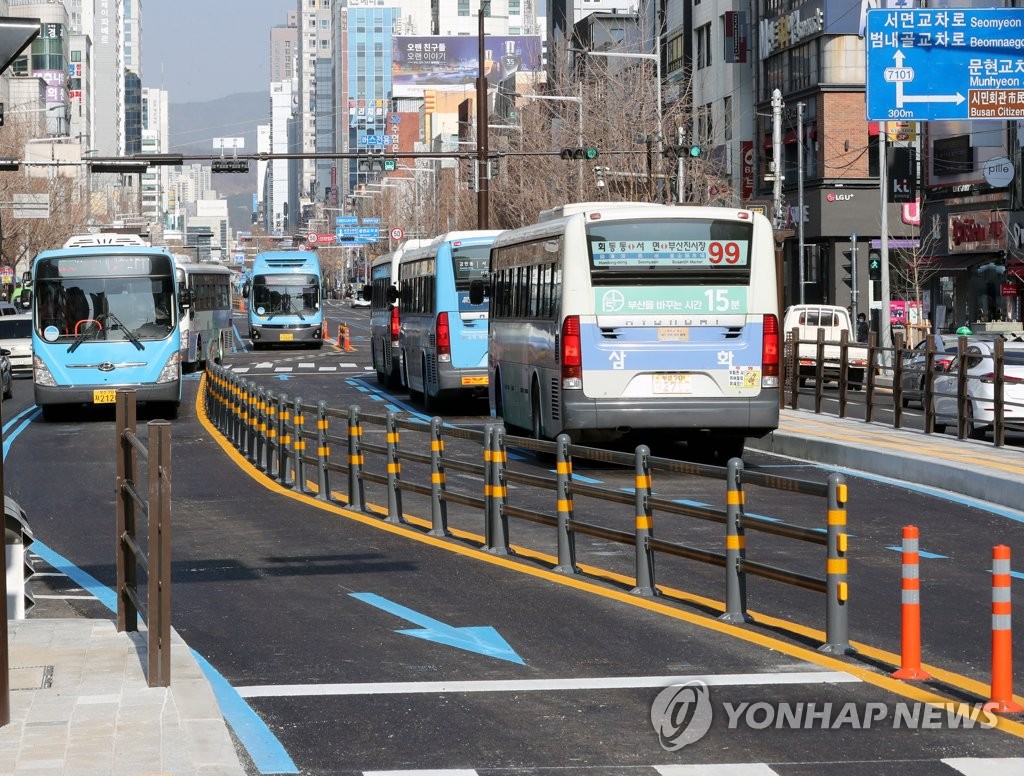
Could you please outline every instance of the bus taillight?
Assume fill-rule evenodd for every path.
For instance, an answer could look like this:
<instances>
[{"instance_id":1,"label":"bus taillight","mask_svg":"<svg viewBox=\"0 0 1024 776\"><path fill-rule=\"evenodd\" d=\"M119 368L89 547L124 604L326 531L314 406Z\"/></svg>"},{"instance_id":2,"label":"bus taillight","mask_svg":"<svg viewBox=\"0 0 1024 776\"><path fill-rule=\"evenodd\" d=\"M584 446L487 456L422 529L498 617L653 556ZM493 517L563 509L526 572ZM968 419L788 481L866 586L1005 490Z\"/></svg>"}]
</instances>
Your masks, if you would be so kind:
<instances>
[{"instance_id":1,"label":"bus taillight","mask_svg":"<svg viewBox=\"0 0 1024 776\"><path fill-rule=\"evenodd\" d=\"M763 320L762 363L762 387L778 387L780 372L780 352L779 327L777 315L765 314Z\"/></svg>"},{"instance_id":2,"label":"bus taillight","mask_svg":"<svg viewBox=\"0 0 1024 776\"><path fill-rule=\"evenodd\" d=\"M399 332L400 326L399 309L396 305L391 308L390 325L390 335L393 344L397 344L399 340Z\"/></svg>"},{"instance_id":3,"label":"bus taillight","mask_svg":"<svg viewBox=\"0 0 1024 776\"><path fill-rule=\"evenodd\" d=\"M436 324L436 351L438 361L446 362L450 362L451 358L451 343L448 316L448 312L442 312L437 315Z\"/></svg>"},{"instance_id":4,"label":"bus taillight","mask_svg":"<svg viewBox=\"0 0 1024 776\"><path fill-rule=\"evenodd\" d=\"M582 389L582 370L580 324L578 316L567 316L563 321L561 333L560 352L562 389Z\"/></svg>"}]
</instances>

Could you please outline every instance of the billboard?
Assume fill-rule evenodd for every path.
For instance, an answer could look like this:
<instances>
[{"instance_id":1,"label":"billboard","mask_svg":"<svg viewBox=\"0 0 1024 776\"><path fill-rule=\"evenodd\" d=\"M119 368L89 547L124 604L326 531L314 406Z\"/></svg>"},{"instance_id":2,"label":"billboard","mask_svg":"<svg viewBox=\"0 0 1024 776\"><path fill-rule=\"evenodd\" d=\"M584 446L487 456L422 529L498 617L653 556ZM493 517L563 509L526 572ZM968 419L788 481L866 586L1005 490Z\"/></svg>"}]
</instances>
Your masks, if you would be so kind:
<instances>
[{"instance_id":1,"label":"billboard","mask_svg":"<svg viewBox=\"0 0 1024 776\"><path fill-rule=\"evenodd\" d=\"M397 96L421 93L423 88L440 89L460 89L474 85L479 73L479 40L471 36L393 36L392 84ZM484 40L484 71L490 86L496 87L499 81L521 71L538 73L541 69L541 41L539 36L488 36Z\"/></svg>"}]
</instances>

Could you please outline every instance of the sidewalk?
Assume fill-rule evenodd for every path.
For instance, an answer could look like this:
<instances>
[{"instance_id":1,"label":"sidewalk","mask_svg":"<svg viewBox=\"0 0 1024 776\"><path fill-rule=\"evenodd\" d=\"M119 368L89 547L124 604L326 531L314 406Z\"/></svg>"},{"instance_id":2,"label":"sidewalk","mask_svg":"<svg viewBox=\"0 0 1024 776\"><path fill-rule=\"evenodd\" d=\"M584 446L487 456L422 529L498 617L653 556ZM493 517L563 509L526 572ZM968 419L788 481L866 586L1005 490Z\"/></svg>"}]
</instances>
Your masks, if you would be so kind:
<instances>
[{"instance_id":1,"label":"sidewalk","mask_svg":"<svg viewBox=\"0 0 1024 776\"><path fill-rule=\"evenodd\" d=\"M172 631L172 687L151 689L145 684L145 634L118 633L112 620L75 617L36 619L9 622L11 697L11 723L0 729L0 774L89 776L210 775L241 776L246 773L207 679L188 646ZM950 434L938 435L787 409L781 412L780 429L761 440L750 440L747 447L899 479L959 493L1016 510L1022 508L1020 495L1024 490L1024 449L995 447L989 442L958 440Z\"/></svg>"},{"instance_id":2,"label":"sidewalk","mask_svg":"<svg viewBox=\"0 0 1024 776\"><path fill-rule=\"evenodd\" d=\"M30 619L8 622L11 722L0 729L0 774L91 776L111 774L134 776L142 774L244 776L244 771L210 685L188 646L172 631L170 688L148 688L145 677L145 633L117 633L114 621L82 618Z\"/></svg>"}]
</instances>

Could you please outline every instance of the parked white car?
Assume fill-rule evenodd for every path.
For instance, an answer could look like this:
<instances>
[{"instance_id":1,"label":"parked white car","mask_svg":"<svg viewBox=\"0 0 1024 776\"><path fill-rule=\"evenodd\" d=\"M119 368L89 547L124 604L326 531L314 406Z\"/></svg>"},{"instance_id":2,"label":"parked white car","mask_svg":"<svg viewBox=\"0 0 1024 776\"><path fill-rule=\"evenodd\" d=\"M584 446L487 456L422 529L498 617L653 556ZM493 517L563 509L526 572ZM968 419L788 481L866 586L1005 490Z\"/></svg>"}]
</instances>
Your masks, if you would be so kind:
<instances>
[{"instance_id":1,"label":"parked white car","mask_svg":"<svg viewBox=\"0 0 1024 776\"><path fill-rule=\"evenodd\" d=\"M8 350L10 362L14 374L32 374L32 315L28 313L19 313L14 315L0 315L0 348Z\"/></svg>"},{"instance_id":2,"label":"parked white car","mask_svg":"<svg viewBox=\"0 0 1024 776\"><path fill-rule=\"evenodd\" d=\"M968 345L965 354L967 404L966 413L968 435L975 439L983 438L995 421L995 363L994 359L995 341L974 341ZM1024 431L1024 341L1004 342L1003 418L1006 428ZM955 358L947 371L935 376L933 405L935 414L934 430L942 434L948 425L955 426L958 421L958 389L959 359Z\"/></svg>"}]
</instances>

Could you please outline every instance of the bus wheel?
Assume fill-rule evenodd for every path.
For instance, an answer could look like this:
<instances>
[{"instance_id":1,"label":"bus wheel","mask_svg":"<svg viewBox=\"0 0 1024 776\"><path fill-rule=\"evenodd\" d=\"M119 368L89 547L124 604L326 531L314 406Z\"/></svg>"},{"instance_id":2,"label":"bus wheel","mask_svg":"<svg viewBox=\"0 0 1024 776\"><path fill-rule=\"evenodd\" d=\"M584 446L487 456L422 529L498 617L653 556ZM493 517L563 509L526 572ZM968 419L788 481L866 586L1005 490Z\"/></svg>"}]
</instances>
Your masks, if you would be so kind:
<instances>
[{"instance_id":1,"label":"bus wheel","mask_svg":"<svg viewBox=\"0 0 1024 776\"><path fill-rule=\"evenodd\" d=\"M56 422L64 419L66 408L62 405L50 405L41 405L42 415L43 419L48 422Z\"/></svg>"},{"instance_id":2,"label":"bus wheel","mask_svg":"<svg viewBox=\"0 0 1024 776\"><path fill-rule=\"evenodd\" d=\"M745 437L728 435L713 438L708 445L714 463L724 466L733 458L742 458L745 447Z\"/></svg>"}]
</instances>

